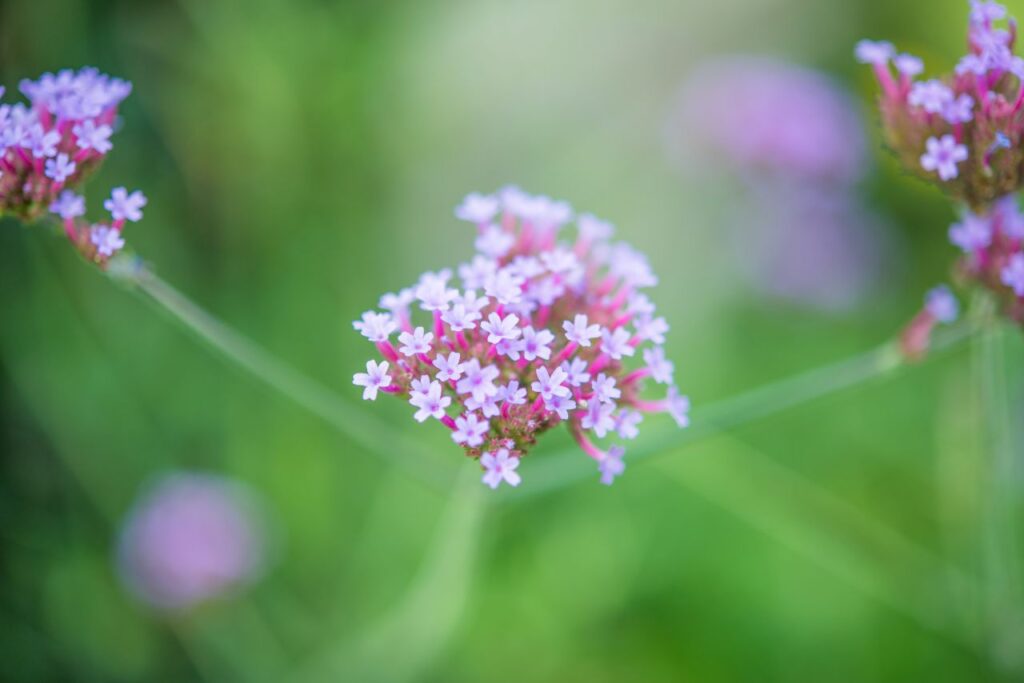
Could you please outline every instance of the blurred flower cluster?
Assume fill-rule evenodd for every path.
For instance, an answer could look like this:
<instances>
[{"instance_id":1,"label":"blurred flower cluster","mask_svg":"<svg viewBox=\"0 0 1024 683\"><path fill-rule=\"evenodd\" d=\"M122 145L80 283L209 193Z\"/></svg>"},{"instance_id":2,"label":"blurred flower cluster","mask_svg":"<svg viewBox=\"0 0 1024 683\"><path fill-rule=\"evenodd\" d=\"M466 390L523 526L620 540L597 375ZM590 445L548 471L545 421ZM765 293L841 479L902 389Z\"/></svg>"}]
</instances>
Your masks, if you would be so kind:
<instances>
[{"instance_id":1,"label":"blurred flower cluster","mask_svg":"<svg viewBox=\"0 0 1024 683\"><path fill-rule=\"evenodd\" d=\"M126 220L139 221L146 199L139 191L128 194L125 188L116 188L104 206L112 214L109 222L92 224L79 219L85 214L85 199L75 192L100 165L113 146L111 141L119 105L131 91L131 83L101 73L91 67L76 71L67 69L54 74L46 73L37 80L22 80L19 88L31 104L0 104L0 216L10 214L28 222L36 220L50 211L62 218L66 235L85 258L102 266L125 245L121 233Z\"/></svg>"},{"instance_id":2,"label":"blurred flower cluster","mask_svg":"<svg viewBox=\"0 0 1024 683\"><path fill-rule=\"evenodd\" d=\"M704 175L708 169L721 168L740 181L741 191L730 204L729 225L742 226L733 237L737 262L748 281L760 294L822 311L844 311L862 302L879 279L884 257L892 255L879 221L865 206L855 189L866 168L866 137L853 98L827 77L810 69L767 57L731 56L704 62L688 77L669 125L670 145L684 164Z\"/></svg>"},{"instance_id":3,"label":"blurred flower cluster","mask_svg":"<svg viewBox=\"0 0 1024 683\"><path fill-rule=\"evenodd\" d=\"M211 475L185 472L164 475L138 500L125 519L118 548L118 562L122 578L130 590L141 600L160 609L182 611L225 594L255 580L264 566L267 539L263 513L253 493L238 483Z\"/></svg>"},{"instance_id":4,"label":"blurred flower cluster","mask_svg":"<svg viewBox=\"0 0 1024 683\"><path fill-rule=\"evenodd\" d=\"M897 53L891 43L863 41L856 46L857 60L872 66L882 87L879 102L887 142L909 170L935 183L955 199L966 203L961 220L949 229L950 241L963 252L955 273L962 282L979 284L994 294L1004 314L1019 323L1024 323L1024 220L1013 194L1020 188L1024 154L1020 145L1024 136L1024 59L1013 54L1016 37L1016 23L1009 19L1007 29L997 25L1008 17L1005 7L995 2L972 0L967 34L969 50L951 74L926 80L917 79L924 71L923 61L911 55Z\"/></svg>"},{"instance_id":5,"label":"blurred flower cluster","mask_svg":"<svg viewBox=\"0 0 1024 683\"><path fill-rule=\"evenodd\" d=\"M662 349L669 326L642 291L658 283L645 257L625 243L611 241L613 226L586 213L575 218L576 235L572 241L560 240L561 231L575 216L569 204L508 187L494 195L470 194L456 210L456 217L476 225L476 256L456 269L461 286L453 286L453 271L427 272L411 287L381 298L383 312L369 311L353 326L376 345L383 360L367 362L366 372L355 375L354 384L364 387L363 398L373 400L380 391L400 396L416 407L415 420L437 419L451 430L452 439L484 467L483 482L495 489L501 482L517 486L519 460L544 432L564 422L583 451L597 462L603 483L610 484L624 469L624 449L616 444L604 449L593 441L614 435L626 440L635 438L644 413L668 412L682 428L688 425L689 402L673 385L674 368ZM640 396L646 379L668 386L658 401ZM422 326L413 321L413 305L427 318Z\"/></svg>"}]
</instances>

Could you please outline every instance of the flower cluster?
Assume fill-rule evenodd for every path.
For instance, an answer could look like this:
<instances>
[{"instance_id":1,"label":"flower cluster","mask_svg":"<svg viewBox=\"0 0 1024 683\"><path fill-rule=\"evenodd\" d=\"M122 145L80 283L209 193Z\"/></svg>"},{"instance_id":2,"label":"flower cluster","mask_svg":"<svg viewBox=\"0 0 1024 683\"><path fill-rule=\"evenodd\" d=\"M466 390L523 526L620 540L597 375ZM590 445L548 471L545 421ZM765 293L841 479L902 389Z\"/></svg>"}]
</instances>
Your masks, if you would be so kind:
<instances>
[{"instance_id":1,"label":"flower cluster","mask_svg":"<svg viewBox=\"0 0 1024 683\"><path fill-rule=\"evenodd\" d=\"M148 201L141 191L137 190L130 193L123 187L113 188L110 198L104 201L104 208L111 214L110 222L91 223L80 219L86 211L85 198L71 190L63 190L50 206L50 211L60 217L66 235L79 252L87 259L102 267L106 265L110 258L124 247L125 241L122 236L122 231L126 222L138 222L142 217L142 209Z\"/></svg>"},{"instance_id":2,"label":"flower cluster","mask_svg":"<svg viewBox=\"0 0 1024 683\"><path fill-rule=\"evenodd\" d=\"M925 80L917 79L924 71L923 61L911 55L901 54L888 42L863 41L856 46L856 59L873 67L881 86L880 109L887 142L909 170L937 183L954 197L979 210L1001 196L1019 189L1024 158L1020 145L1024 130L1024 60L1013 54L1017 26L1011 21L1007 29L997 27L996 23L1008 17L1005 8L995 2L971 0L967 55L962 58L952 74Z\"/></svg>"},{"instance_id":3,"label":"flower cluster","mask_svg":"<svg viewBox=\"0 0 1024 683\"><path fill-rule=\"evenodd\" d=\"M882 87L880 106L887 141L907 167L935 181L953 197L968 204L961 221L950 227L949 240L964 253L956 270L961 281L979 284L993 293L1005 314L1017 323L1024 323L1024 220L1012 195L1021 187L1024 164L1024 59L1013 54L1016 37L1016 23L1009 19L1007 29L996 25L1008 17L1005 6L986 0L971 0L968 40L969 50L951 75L928 80L915 80L924 70L921 60L909 55L898 55L890 43L863 41L856 48L857 59L873 66ZM907 343L943 317L932 310L941 297L928 300L925 309L904 333L904 346L914 351L919 345Z\"/></svg>"},{"instance_id":4,"label":"flower cluster","mask_svg":"<svg viewBox=\"0 0 1024 683\"><path fill-rule=\"evenodd\" d=\"M0 105L0 215L11 214L25 220L35 220L45 213L64 189L77 187L98 167L112 147L111 140L119 104L131 91L131 83L99 73L94 68L84 68L78 71L62 70L55 75L48 73L35 80L22 80L20 90L30 101L30 107L20 103Z\"/></svg>"},{"instance_id":5,"label":"flower cluster","mask_svg":"<svg viewBox=\"0 0 1024 683\"><path fill-rule=\"evenodd\" d=\"M266 560L268 540L265 511L257 494L240 483L212 475L190 472L175 472L161 476L136 502L123 522L117 556L121 577L130 591L141 600L158 609L180 612L226 595L258 579Z\"/></svg>"},{"instance_id":6,"label":"flower cluster","mask_svg":"<svg viewBox=\"0 0 1024 683\"><path fill-rule=\"evenodd\" d=\"M483 466L483 482L494 489L502 482L517 486L519 461L542 433L564 422L583 451L597 462L602 482L610 484L624 469L622 446L599 447L594 440L614 436L627 440L635 438L644 413L668 412L682 428L688 425L689 401L673 385L674 368L662 349L669 326L642 290L658 283L645 257L626 244L611 242L613 226L588 214L577 216L574 241L560 241L560 232L575 217L569 204L508 187L493 195L470 194L455 211L456 217L476 225L475 256L457 268L458 285L451 270L425 273L414 286L380 298L381 311L366 312L353 326L376 346L383 360L371 360L353 382L363 388L363 399L374 400L380 391L402 397L414 407L416 421L438 420L450 430L452 439ZM647 378L668 387L660 400L645 400L640 393Z\"/></svg>"}]
</instances>

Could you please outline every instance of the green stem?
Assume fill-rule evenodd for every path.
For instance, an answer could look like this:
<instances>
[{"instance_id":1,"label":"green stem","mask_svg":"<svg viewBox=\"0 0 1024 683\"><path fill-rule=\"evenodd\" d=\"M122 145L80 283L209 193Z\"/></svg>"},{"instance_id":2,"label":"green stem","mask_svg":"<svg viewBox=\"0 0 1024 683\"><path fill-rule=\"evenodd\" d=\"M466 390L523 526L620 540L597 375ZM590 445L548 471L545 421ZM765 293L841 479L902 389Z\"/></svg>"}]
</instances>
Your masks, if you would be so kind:
<instances>
[{"instance_id":1,"label":"green stem","mask_svg":"<svg viewBox=\"0 0 1024 683\"><path fill-rule=\"evenodd\" d=\"M111 272L115 278L132 284L177 321L220 354L309 412L319 417L368 451L405 467L424 483L445 491L452 487L454 472L441 466L434 451L423 446L421 442L404 436L390 424L367 413L321 384L307 377L281 361L272 354L223 323L194 303L143 265L136 263L133 268Z\"/></svg>"},{"instance_id":2,"label":"green stem","mask_svg":"<svg viewBox=\"0 0 1024 683\"><path fill-rule=\"evenodd\" d=\"M746 424L887 375L908 365L895 342L889 342L869 351L838 362L801 373L695 409L692 415L692 425L684 430L661 430L657 435L639 441L628 452L629 463L672 453L679 447L694 443ZM595 477L593 465L569 451L536 463L531 470L531 487L507 492L506 496L512 498L534 495L554 490L583 479ZM930 359L970 338L972 330L968 323L937 331L933 338Z\"/></svg>"}]
</instances>

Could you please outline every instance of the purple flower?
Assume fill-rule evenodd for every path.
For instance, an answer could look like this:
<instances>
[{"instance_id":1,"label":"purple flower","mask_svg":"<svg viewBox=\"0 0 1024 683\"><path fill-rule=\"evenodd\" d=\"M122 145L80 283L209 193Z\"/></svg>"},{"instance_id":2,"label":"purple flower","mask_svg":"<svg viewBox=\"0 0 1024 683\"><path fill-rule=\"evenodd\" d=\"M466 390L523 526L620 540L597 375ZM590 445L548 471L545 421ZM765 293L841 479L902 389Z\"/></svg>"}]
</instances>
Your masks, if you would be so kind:
<instances>
[{"instance_id":1,"label":"purple flower","mask_svg":"<svg viewBox=\"0 0 1024 683\"><path fill-rule=\"evenodd\" d=\"M61 140L61 136L59 132L55 130L46 131L41 124L36 124L30 130L30 148L32 155L38 158L54 157L57 153L57 146Z\"/></svg>"},{"instance_id":2,"label":"purple flower","mask_svg":"<svg viewBox=\"0 0 1024 683\"><path fill-rule=\"evenodd\" d=\"M522 277L514 274L507 269L504 269L497 272L494 276L490 278L485 286L485 291L488 296L493 298L503 305L515 304L519 302L522 296L522 286L524 281Z\"/></svg>"},{"instance_id":3,"label":"purple flower","mask_svg":"<svg viewBox=\"0 0 1024 683\"><path fill-rule=\"evenodd\" d=\"M387 341L392 333L399 327L390 315L369 311L363 314L361 321L355 321L352 326L369 340L375 343L382 343Z\"/></svg>"},{"instance_id":4,"label":"purple flower","mask_svg":"<svg viewBox=\"0 0 1024 683\"><path fill-rule=\"evenodd\" d=\"M500 227L492 225L484 229L477 238L475 242L475 246L478 251L487 256L493 258L500 258L506 255L512 247L515 241L514 237L501 229Z\"/></svg>"},{"instance_id":5,"label":"purple flower","mask_svg":"<svg viewBox=\"0 0 1024 683\"><path fill-rule=\"evenodd\" d=\"M926 142L927 151L920 159L921 165L924 170L931 172L936 172L942 181L949 181L958 177L958 164L968 159L968 150L966 146L957 143L952 135L946 134L940 138L930 137Z\"/></svg>"},{"instance_id":6,"label":"purple flower","mask_svg":"<svg viewBox=\"0 0 1024 683\"><path fill-rule=\"evenodd\" d=\"M456 429L452 432L452 437L455 443L474 448L478 447L484 443L484 437L490 429L490 423L486 420L481 420L473 413L468 413L455 419Z\"/></svg>"},{"instance_id":7,"label":"purple flower","mask_svg":"<svg viewBox=\"0 0 1024 683\"><path fill-rule=\"evenodd\" d=\"M364 387L362 399L366 400L376 400L378 390L390 386L392 377L388 374L389 363L386 361L379 363L371 360L366 363L366 373L356 373L353 378L353 385Z\"/></svg>"},{"instance_id":8,"label":"purple flower","mask_svg":"<svg viewBox=\"0 0 1024 683\"><path fill-rule=\"evenodd\" d=\"M577 221L580 238L588 242L599 242L607 240L611 238L614 232L614 228L611 224L596 217L590 214L581 214Z\"/></svg>"},{"instance_id":9,"label":"purple flower","mask_svg":"<svg viewBox=\"0 0 1024 683\"><path fill-rule=\"evenodd\" d=\"M481 317L477 311L470 309L463 303L457 303L442 314L442 321L449 325L451 330L457 332L475 328L477 322Z\"/></svg>"},{"instance_id":10,"label":"purple flower","mask_svg":"<svg viewBox=\"0 0 1024 683\"><path fill-rule=\"evenodd\" d=\"M111 197L104 202L104 208L111 213L114 220L121 221L125 220L136 222L142 219L142 209L147 203L147 199L141 191L136 190L129 194L124 186L112 189Z\"/></svg>"},{"instance_id":11,"label":"purple flower","mask_svg":"<svg viewBox=\"0 0 1024 683\"><path fill-rule=\"evenodd\" d=\"M77 146L83 150L87 150L91 149L100 154L105 154L112 149L112 144L109 139L113 132L112 128L105 124L97 126L94 120L88 119L76 125L71 129L77 140Z\"/></svg>"},{"instance_id":12,"label":"purple flower","mask_svg":"<svg viewBox=\"0 0 1024 683\"><path fill-rule=\"evenodd\" d=\"M511 455L507 448L501 448L496 451L484 453L479 460L486 472L482 478L483 483L495 490L503 481L511 486L516 487L521 481L521 477L516 471L519 465L519 459Z\"/></svg>"},{"instance_id":13,"label":"purple flower","mask_svg":"<svg viewBox=\"0 0 1024 683\"><path fill-rule=\"evenodd\" d=\"M574 387L580 387L590 380L591 375L588 371L589 365L582 359L576 358L571 361L565 361L561 367L566 374L568 383Z\"/></svg>"},{"instance_id":14,"label":"purple flower","mask_svg":"<svg viewBox=\"0 0 1024 683\"><path fill-rule=\"evenodd\" d=\"M493 196L487 196L477 193L471 193L465 197L463 201L455 210L455 215L458 219L478 224L485 224L490 222L497 214L499 207L499 200Z\"/></svg>"},{"instance_id":15,"label":"purple flower","mask_svg":"<svg viewBox=\"0 0 1024 683\"><path fill-rule=\"evenodd\" d=\"M613 416L613 412L616 407L612 404L604 403L596 401L591 401L587 407L587 411L580 422L583 429L594 431L599 438L605 437L609 431L615 430L615 420Z\"/></svg>"},{"instance_id":16,"label":"purple flower","mask_svg":"<svg viewBox=\"0 0 1024 683\"><path fill-rule=\"evenodd\" d=\"M412 391L410 399L410 403L419 409L414 416L417 421L422 423L430 417L440 420L445 417L445 409L451 404L452 398L442 395L442 388L439 382L430 380L426 375L420 379L422 389L423 382L427 383L426 388L420 391Z\"/></svg>"},{"instance_id":17,"label":"purple flower","mask_svg":"<svg viewBox=\"0 0 1024 683\"><path fill-rule=\"evenodd\" d=\"M479 411L487 418L497 417L501 412L499 407L497 394L487 396L480 402L471 395L466 398L464 402L466 408L471 411Z\"/></svg>"},{"instance_id":18,"label":"purple flower","mask_svg":"<svg viewBox=\"0 0 1024 683\"><path fill-rule=\"evenodd\" d=\"M492 486L500 484L539 435L564 422L582 451L599 462L606 454L589 439L617 433L634 439L644 411L670 412L669 402L642 400L643 378L652 372L623 360L664 342L668 326L639 288L653 286L657 280L645 256L627 245L604 243L611 227L591 226L570 246L558 241L559 228L574 215L569 204L507 188L500 193L500 226L480 225L481 233L496 228L516 249L507 255L480 253L457 268L461 284L450 287L451 269L423 275L414 287L381 298L380 305L391 314L369 311L353 326L377 343L379 353L391 364L371 369L356 383L393 393L416 407L415 420L439 419L470 457L479 457ZM458 210L468 218L483 218L490 210L475 213L484 200L476 196ZM432 315L409 307L415 296ZM397 351L388 338L400 329ZM663 352L650 357L670 366ZM371 375L375 372L389 376L384 380ZM606 322L613 330L591 321ZM416 327L416 319L430 322Z\"/></svg>"},{"instance_id":19,"label":"purple flower","mask_svg":"<svg viewBox=\"0 0 1024 683\"><path fill-rule=\"evenodd\" d=\"M622 459L625 453L623 448L619 446L612 446L598 463L599 471L601 475L601 484L610 485L614 482L615 478L621 475L625 469L625 464Z\"/></svg>"},{"instance_id":20,"label":"purple flower","mask_svg":"<svg viewBox=\"0 0 1024 683\"><path fill-rule=\"evenodd\" d=\"M908 104L918 107L929 113L938 114L943 112L954 102L954 95L952 90L939 80L930 80L913 84L908 97Z\"/></svg>"},{"instance_id":21,"label":"purple flower","mask_svg":"<svg viewBox=\"0 0 1024 683\"><path fill-rule=\"evenodd\" d=\"M67 220L79 217L85 214L85 201L83 197L70 190L64 190L50 205L49 210L58 215L63 219Z\"/></svg>"},{"instance_id":22,"label":"purple flower","mask_svg":"<svg viewBox=\"0 0 1024 683\"><path fill-rule=\"evenodd\" d=\"M631 440L636 438L639 434L639 425L643 420L643 416L639 411L624 409L616 416L615 430L620 438Z\"/></svg>"},{"instance_id":23,"label":"purple flower","mask_svg":"<svg viewBox=\"0 0 1024 683\"><path fill-rule=\"evenodd\" d=\"M663 384L669 384L673 383L674 365L670 361L666 360L664 350L656 347L644 350L643 357L652 378L657 382Z\"/></svg>"},{"instance_id":24,"label":"purple flower","mask_svg":"<svg viewBox=\"0 0 1024 683\"><path fill-rule=\"evenodd\" d=\"M661 345L665 343L665 334L669 331L669 327L664 318L658 317L642 316L635 324L637 337L644 341L649 341L657 345Z\"/></svg>"},{"instance_id":25,"label":"purple flower","mask_svg":"<svg viewBox=\"0 0 1024 683\"><path fill-rule=\"evenodd\" d=\"M61 153L54 158L45 160L45 175L54 180L55 183L63 183L76 171L76 163L70 160L67 154Z\"/></svg>"},{"instance_id":26,"label":"purple flower","mask_svg":"<svg viewBox=\"0 0 1024 683\"><path fill-rule=\"evenodd\" d=\"M1007 264L1001 271L1001 282L1013 290L1017 297L1024 297L1024 254L1017 253L1012 256Z\"/></svg>"},{"instance_id":27,"label":"purple flower","mask_svg":"<svg viewBox=\"0 0 1024 683\"><path fill-rule=\"evenodd\" d=\"M161 478L134 504L122 526L118 547L118 563L122 579L137 598L157 608L169 610L184 610L215 597L226 594L257 579L264 564L265 538L262 510L252 493L240 485L215 476L190 473L175 473Z\"/></svg>"},{"instance_id":28,"label":"purple flower","mask_svg":"<svg viewBox=\"0 0 1024 683\"><path fill-rule=\"evenodd\" d=\"M520 388L518 380L512 380L506 385L498 386L497 400L510 405L524 405L527 401L527 392L525 388Z\"/></svg>"},{"instance_id":29,"label":"purple flower","mask_svg":"<svg viewBox=\"0 0 1024 683\"><path fill-rule=\"evenodd\" d=\"M907 54L901 54L894 58L894 63L898 72L908 78L912 78L921 74L925 68L922 60L915 56Z\"/></svg>"},{"instance_id":30,"label":"purple flower","mask_svg":"<svg viewBox=\"0 0 1024 683\"><path fill-rule=\"evenodd\" d=\"M614 377L610 377L603 373L601 373L593 380L592 385L594 399L600 402L614 405L614 401L621 397L621 391L616 386L616 382Z\"/></svg>"},{"instance_id":31,"label":"purple flower","mask_svg":"<svg viewBox=\"0 0 1024 683\"><path fill-rule=\"evenodd\" d=\"M399 341L402 345L399 350L404 356L414 356L420 354L425 354L429 352L434 338L434 334L425 332L424 327L417 327L412 333L402 332L399 336Z\"/></svg>"},{"instance_id":32,"label":"purple flower","mask_svg":"<svg viewBox=\"0 0 1024 683\"><path fill-rule=\"evenodd\" d=\"M563 385L568 378L566 372L561 368L556 368L553 372L549 373L548 369L544 367L538 367L536 373L537 380L531 383L531 389L547 402L553 396L560 396L568 398L571 394L571 390Z\"/></svg>"},{"instance_id":33,"label":"purple flower","mask_svg":"<svg viewBox=\"0 0 1024 683\"><path fill-rule=\"evenodd\" d=\"M437 379L444 381L456 381L461 378L463 371L463 365L460 361L460 353L450 353L447 358L439 354L433 361L433 365L438 369Z\"/></svg>"},{"instance_id":34,"label":"purple flower","mask_svg":"<svg viewBox=\"0 0 1024 683\"><path fill-rule=\"evenodd\" d=\"M991 245L993 234L991 222L987 217L979 216L970 212L966 212L962 221L951 226L949 233L950 241L966 253L970 253L987 248Z\"/></svg>"},{"instance_id":35,"label":"purple flower","mask_svg":"<svg viewBox=\"0 0 1024 683\"><path fill-rule=\"evenodd\" d=\"M887 64L895 55L895 49L891 43L883 41L879 42L867 40L862 40L855 46L855 56L858 61L864 64L881 65Z\"/></svg>"},{"instance_id":36,"label":"purple flower","mask_svg":"<svg viewBox=\"0 0 1024 683\"><path fill-rule=\"evenodd\" d=\"M491 344L497 344L503 340L512 341L518 338L522 334L521 330L517 327L519 320L518 316L511 314L503 318L496 313L491 313L487 321L483 322L480 326L483 331L488 333L487 341Z\"/></svg>"},{"instance_id":37,"label":"purple flower","mask_svg":"<svg viewBox=\"0 0 1024 683\"><path fill-rule=\"evenodd\" d=\"M554 413L562 420L568 420L570 411L576 409L577 405L575 401L568 397L556 394L544 399L544 404L546 409Z\"/></svg>"},{"instance_id":38,"label":"purple flower","mask_svg":"<svg viewBox=\"0 0 1024 683\"><path fill-rule=\"evenodd\" d=\"M457 393L462 394L471 394L476 401L483 402L486 398L497 394L497 388L494 383L500 374L498 369L492 365L481 366L478 360L474 358L466 362L463 367L464 377L457 384Z\"/></svg>"},{"instance_id":39,"label":"purple flower","mask_svg":"<svg viewBox=\"0 0 1024 683\"><path fill-rule=\"evenodd\" d=\"M103 225L94 225L89 233L89 238L97 253L101 257L108 258L125 246L125 241L121 236L119 231L111 227Z\"/></svg>"},{"instance_id":40,"label":"purple flower","mask_svg":"<svg viewBox=\"0 0 1024 683\"><path fill-rule=\"evenodd\" d=\"M947 324L954 322L957 318L959 314L959 305L955 297L948 287L944 285L940 285L930 290L927 294L925 300L925 308L936 321Z\"/></svg>"},{"instance_id":41,"label":"purple flower","mask_svg":"<svg viewBox=\"0 0 1024 683\"><path fill-rule=\"evenodd\" d=\"M602 331L602 351L613 359L618 360L625 356L634 356L635 350L630 344L630 334L625 330L620 328L612 332L606 329Z\"/></svg>"},{"instance_id":42,"label":"purple flower","mask_svg":"<svg viewBox=\"0 0 1024 683\"><path fill-rule=\"evenodd\" d=\"M551 356L550 344L554 341L555 337L550 331L546 330L535 331L533 327L530 326L523 329L522 334L522 338L519 345L525 359L529 361L533 361L539 358L543 360L549 360Z\"/></svg>"},{"instance_id":43,"label":"purple flower","mask_svg":"<svg viewBox=\"0 0 1024 683\"><path fill-rule=\"evenodd\" d=\"M970 20L972 24L988 25L995 21L1005 18L1007 14L1006 9L1003 5L989 0L971 0L971 7Z\"/></svg>"},{"instance_id":44,"label":"purple flower","mask_svg":"<svg viewBox=\"0 0 1024 683\"><path fill-rule=\"evenodd\" d=\"M690 404L689 398L679 393L678 389L674 386L670 386L666 400L667 406L667 411L672 417L680 428L685 428L689 426L690 420L689 416Z\"/></svg>"},{"instance_id":45,"label":"purple flower","mask_svg":"<svg viewBox=\"0 0 1024 683\"><path fill-rule=\"evenodd\" d=\"M600 325L594 324L588 324L588 319L586 315L582 314L577 314L572 322L566 321L562 324L566 337L569 341L577 344L582 347L590 347L592 339L600 338L602 329Z\"/></svg>"},{"instance_id":46,"label":"purple flower","mask_svg":"<svg viewBox=\"0 0 1024 683\"><path fill-rule=\"evenodd\" d=\"M969 94L962 94L947 103L942 113L943 118L949 123L955 125L970 122L973 118L974 99Z\"/></svg>"}]
</instances>

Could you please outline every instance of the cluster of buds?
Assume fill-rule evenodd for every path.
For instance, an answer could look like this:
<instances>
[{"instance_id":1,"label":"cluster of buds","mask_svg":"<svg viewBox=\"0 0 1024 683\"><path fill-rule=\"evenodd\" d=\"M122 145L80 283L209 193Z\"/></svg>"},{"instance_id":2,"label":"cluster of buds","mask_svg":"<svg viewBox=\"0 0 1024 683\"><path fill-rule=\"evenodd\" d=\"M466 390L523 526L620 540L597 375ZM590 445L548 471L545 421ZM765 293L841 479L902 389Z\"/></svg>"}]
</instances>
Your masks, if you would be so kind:
<instances>
[{"instance_id":1,"label":"cluster of buds","mask_svg":"<svg viewBox=\"0 0 1024 683\"><path fill-rule=\"evenodd\" d=\"M110 138L113 133L119 104L131 91L131 84L87 67L76 72L68 69L42 75L38 80L22 80L19 88L31 104L0 105L0 216L11 215L25 221L34 221L50 212L60 218L66 235L73 245L86 259L102 267L125 245L122 233L125 223L140 221L147 200L140 191L129 192L123 187L115 188L103 205L112 215L109 222L91 223L81 220L85 213L85 198L75 192L103 161L112 148Z\"/></svg>"},{"instance_id":2,"label":"cluster of buds","mask_svg":"<svg viewBox=\"0 0 1024 683\"><path fill-rule=\"evenodd\" d=\"M635 439L644 413L667 412L682 428L688 425L689 401L673 385L674 368L662 350L668 325L642 290L658 283L645 257L626 244L610 242L613 226L588 214L577 217L575 240L560 242L559 233L575 216L567 203L529 195L511 186L494 195L470 194L455 211L456 217L476 225L475 256L456 269L462 288L454 287L452 270L425 273L414 286L380 298L381 311L368 311L353 326L376 346L383 359L368 361L365 373L355 374L354 383L364 388L363 399L374 400L380 391L404 398L417 409L413 417L420 423L434 418L450 429L452 439L483 466L483 482L494 489L504 482L515 487L520 481L518 463L544 432L564 422L583 451L597 462L602 482L609 485L624 469L622 446L600 447L594 439ZM640 395L647 379L668 387L660 400L646 400ZM423 326L413 319L413 307L423 310Z\"/></svg>"},{"instance_id":3,"label":"cluster of buds","mask_svg":"<svg viewBox=\"0 0 1024 683\"><path fill-rule=\"evenodd\" d=\"M30 222L42 216L64 189L78 186L99 166L112 147L110 139L120 103L131 91L131 83L102 74L90 67L77 71L63 70L55 74L46 73L35 81L24 79L19 87L31 104L0 105L0 215L10 214Z\"/></svg>"},{"instance_id":4,"label":"cluster of buds","mask_svg":"<svg viewBox=\"0 0 1024 683\"><path fill-rule=\"evenodd\" d=\"M966 204L962 220L951 227L948 237L963 253L955 272L961 282L979 284L994 294L1004 314L1018 323L1024 323L1024 221L1013 195L1024 183L1024 59L1013 54L1017 27L1001 4L985 0L971 0L968 40L969 50L951 75L929 80L915 80L924 70L922 61L912 55L898 54L890 43L863 41L856 47L857 60L872 65L881 84L880 111L887 142L908 169L936 183L953 198ZM921 352L922 331L950 316L935 315L931 305L945 298L945 294L927 301L925 308L904 334L904 345L913 356ZM945 313L955 309L939 303L938 308ZM1007 19L1007 29L996 25Z\"/></svg>"}]
</instances>

